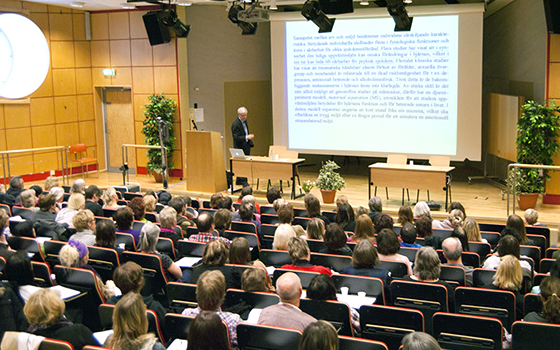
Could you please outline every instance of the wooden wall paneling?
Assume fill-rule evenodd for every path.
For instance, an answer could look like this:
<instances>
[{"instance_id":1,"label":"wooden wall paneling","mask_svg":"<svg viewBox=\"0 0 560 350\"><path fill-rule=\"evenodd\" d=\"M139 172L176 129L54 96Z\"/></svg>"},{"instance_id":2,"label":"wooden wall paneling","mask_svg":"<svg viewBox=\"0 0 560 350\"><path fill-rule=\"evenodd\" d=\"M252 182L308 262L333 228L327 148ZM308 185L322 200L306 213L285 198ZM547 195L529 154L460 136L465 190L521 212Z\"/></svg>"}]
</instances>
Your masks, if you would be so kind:
<instances>
[{"instance_id":1,"label":"wooden wall paneling","mask_svg":"<svg viewBox=\"0 0 560 350\"><path fill-rule=\"evenodd\" d=\"M59 146L63 146L67 147L71 145L79 143L79 130L77 122L70 122L72 123L56 124L57 144Z\"/></svg>"},{"instance_id":2,"label":"wooden wall paneling","mask_svg":"<svg viewBox=\"0 0 560 350\"><path fill-rule=\"evenodd\" d=\"M32 97L52 97L53 95L53 84L52 73L52 69L49 69L46 76L45 80L42 84L35 92L30 95Z\"/></svg>"},{"instance_id":3,"label":"wooden wall paneling","mask_svg":"<svg viewBox=\"0 0 560 350\"><path fill-rule=\"evenodd\" d=\"M55 96L59 96L76 95L76 73L74 69L52 69L53 77L53 88Z\"/></svg>"},{"instance_id":4,"label":"wooden wall paneling","mask_svg":"<svg viewBox=\"0 0 560 350\"><path fill-rule=\"evenodd\" d=\"M111 67L113 68L125 66L131 66L131 61L130 40L110 40L110 51Z\"/></svg>"},{"instance_id":5,"label":"wooden wall paneling","mask_svg":"<svg viewBox=\"0 0 560 350\"><path fill-rule=\"evenodd\" d=\"M77 94L91 94L93 90L92 75L92 68L80 68L75 70L76 80L76 90Z\"/></svg>"},{"instance_id":6,"label":"wooden wall paneling","mask_svg":"<svg viewBox=\"0 0 560 350\"><path fill-rule=\"evenodd\" d=\"M73 39L76 40L86 40L85 21L85 15L82 13L76 14L78 13L74 13L72 14L73 24Z\"/></svg>"},{"instance_id":7,"label":"wooden wall paneling","mask_svg":"<svg viewBox=\"0 0 560 350\"><path fill-rule=\"evenodd\" d=\"M1 129L0 132L0 151L4 151L7 150L6 132L6 130L5 129ZM1 163L0 165L1 167Z\"/></svg>"},{"instance_id":8,"label":"wooden wall paneling","mask_svg":"<svg viewBox=\"0 0 560 350\"><path fill-rule=\"evenodd\" d=\"M48 11L49 13L64 14L70 14L72 13L72 9L71 8L49 5L48 7Z\"/></svg>"},{"instance_id":9,"label":"wooden wall paneling","mask_svg":"<svg viewBox=\"0 0 560 350\"><path fill-rule=\"evenodd\" d=\"M60 170L62 167L60 161L60 151L51 151L47 152L33 153L33 173L47 172L51 170ZM17 173L12 172L13 175Z\"/></svg>"},{"instance_id":10,"label":"wooden wall paneling","mask_svg":"<svg viewBox=\"0 0 560 350\"><path fill-rule=\"evenodd\" d=\"M95 120L93 104L93 98L91 93L86 95L77 95L78 117L78 121L91 120Z\"/></svg>"},{"instance_id":11,"label":"wooden wall paneling","mask_svg":"<svg viewBox=\"0 0 560 350\"><path fill-rule=\"evenodd\" d=\"M560 63L550 63L549 66L549 85L548 98L555 98L560 97Z\"/></svg>"},{"instance_id":12,"label":"wooden wall paneling","mask_svg":"<svg viewBox=\"0 0 560 350\"><path fill-rule=\"evenodd\" d=\"M33 138L32 143L32 147L35 148L49 147L58 146L62 145L57 144L56 129L55 125L44 125L42 126L32 126L31 130Z\"/></svg>"},{"instance_id":13,"label":"wooden wall paneling","mask_svg":"<svg viewBox=\"0 0 560 350\"><path fill-rule=\"evenodd\" d=\"M112 80L110 76L105 76L101 73L104 68L92 68L92 82L94 87L108 86L112 85Z\"/></svg>"},{"instance_id":14,"label":"wooden wall paneling","mask_svg":"<svg viewBox=\"0 0 560 350\"><path fill-rule=\"evenodd\" d=\"M110 68L110 48L109 41L105 40L98 41L91 41L92 62L92 67L97 67Z\"/></svg>"},{"instance_id":15,"label":"wooden wall paneling","mask_svg":"<svg viewBox=\"0 0 560 350\"><path fill-rule=\"evenodd\" d=\"M2 104L0 104L0 129L4 129L5 127L4 107L4 105Z\"/></svg>"},{"instance_id":16,"label":"wooden wall paneling","mask_svg":"<svg viewBox=\"0 0 560 350\"><path fill-rule=\"evenodd\" d=\"M150 66L153 64L152 47L149 43L149 39L132 39L131 42L131 57L133 66Z\"/></svg>"},{"instance_id":17,"label":"wooden wall paneling","mask_svg":"<svg viewBox=\"0 0 560 350\"><path fill-rule=\"evenodd\" d=\"M54 100L51 96L46 98L31 98L30 107L31 124L34 126L37 125L41 125L54 124L55 120L54 111Z\"/></svg>"},{"instance_id":18,"label":"wooden wall paneling","mask_svg":"<svg viewBox=\"0 0 560 350\"><path fill-rule=\"evenodd\" d=\"M128 11L124 11L120 12L113 12L109 13L109 39L113 40L116 39L129 39L129 30L130 32L129 23L129 18Z\"/></svg>"},{"instance_id":19,"label":"wooden wall paneling","mask_svg":"<svg viewBox=\"0 0 560 350\"><path fill-rule=\"evenodd\" d=\"M69 41L73 40L73 34L72 15L70 14L50 13L49 15L50 37L51 41Z\"/></svg>"},{"instance_id":20,"label":"wooden wall paneling","mask_svg":"<svg viewBox=\"0 0 560 350\"><path fill-rule=\"evenodd\" d=\"M146 149L139 149L135 151L136 155L136 166L139 167L146 167L148 160L147 156L146 155ZM142 122L135 121L137 122L133 123L135 124L135 144L145 144L144 140L144 136L141 132L143 126ZM134 163L130 163L129 165L134 165ZM130 153L134 153L131 150Z\"/></svg>"},{"instance_id":21,"label":"wooden wall paneling","mask_svg":"<svg viewBox=\"0 0 560 350\"><path fill-rule=\"evenodd\" d=\"M54 98L55 114L55 119L56 123L60 123L71 122L77 121L77 99L75 94L71 96L57 97Z\"/></svg>"},{"instance_id":22,"label":"wooden wall paneling","mask_svg":"<svg viewBox=\"0 0 560 350\"><path fill-rule=\"evenodd\" d=\"M87 41L74 41L75 63L75 67L80 68L89 68L92 66L91 55L91 42Z\"/></svg>"},{"instance_id":23,"label":"wooden wall paneling","mask_svg":"<svg viewBox=\"0 0 560 350\"><path fill-rule=\"evenodd\" d=\"M119 168L122 164L122 143L135 143L134 128L134 122L132 102L132 95L131 91L106 91L106 105L108 138L109 152L109 167L114 167ZM128 161L132 164L136 163L134 152L130 152Z\"/></svg>"},{"instance_id":24,"label":"wooden wall paneling","mask_svg":"<svg viewBox=\"0 0 560 350\"><path fill-rule=\"evenodd\" d=\"M132 86L132 68L130 67L120 67L115 69L115 76L113 76L111 80L113 85L124 86Z\"/></svg>"},{"instance_id":25,"label":"wooden wall paneling","mask_svg":"<svg viewBox=\"0 0 560 350\"><path fill-rule=\"evenodd\" d=\"M85 143L88 147L95 146L96 144L95 122L92 120L88 121L78 122L79 128L79 137L80 143Z\"/></svg>"},{"instance_id":26,"label":"wooden wall paneling","mask_svg":"<svg viewBox=\"0 0 560 350\"><path fill-rule=\"evenodd\" d=\"M50 44L50 36L49 19L49 15L46 13L30 13L29 17L41 30L46 38L48 43ZM30 2L25 2L26 4Z\"/></svg>"},{"instance_id":27,"label":"wooden wall paneling","mask_svg":"<svg viewBox=\"0 0 560 350\"><path fill-rule=\"evenodd\" d=\"M5 104L4 107L4 112L5 124L6 128L18 128L28 126L30 125L30 108L29 104Z\"/></svg>"},{"instance_id":28,"label":"wooden wall paneling","mask_svg":"<svg viewBox=\"0 0 560 350\"><path fill-rule=\"evenodd\" d=\"M47 5L27 1L23 1L21 2L23 9L25 9L30 11L33 13L41 12L46 13L48 12L48 8Z\"/></svg>"},{"instance_id":29,"label":"wooden wall paneling","mask_svg":"<svg viewBox=\"0 0 560 350\"><path fill-rule=\"evenodd\" d=\"M10 156L10 171L12 175L19 175L32 174L34 171L34 161L33 157L30 153L29 155ZM12 149L12 147L9 148Z\"/></svg>"},{"instance_id":30,"label":"wooden wall paneling","mask_svg":"<svg viewBox=\"0 0 560 350\"><path fill-rule=\"evenodd\" d=\"M134 93L143 93L150 94L154 92L154 76L152 67L132 67L133 85L133 89Z\"/></svg>"},{"instance_id":31,"label":"wooden wall paneling","mask_svg":"<svg viewBox=\"0 0 560 350\"><path fill-rule=\"evenodd\" d=\"M92 13L91 18L92 40L109 40L109 35L108 14L106 13Z\"/></svg>"},{"instance_id":32,"label":"wooden wall paneling","mask_svg":"<svg viewBox=\"0 0 560 350\"><path fill-rule=\"evenodd\" d=\"M145 94L134 94L133 98L134 112L134 117L135 121L140 121L142 122L145 118L145 117L141 115L145 112L145 108L143 106L147 104L149 101L148 99L149 95Z\"/></svg>"},{"instance_id":33,"label":"wooden wall paneling","mask_svg":"<svg viewBox=\"0 0 560 350\"><path fill-rule=\"evenodd\" d=\"M106 157L105 144L104 125L102 111L102 88L97 86L94 90L93 99L93 108L95 120L96 143L97 145L97 156L99 163L100 169L106 169Z\"/></svg>"},{"instance_id":34,"label":"wooden wall paneling","mask_svg":"<svg viewBox=\"0 0 560 350\"><path fill-rule=\"evenodd\" d=\"M550 34L550 38L549 55L550 53L549 59L550 59L549 63L554 62L560 62L560 34Z\"/></svg>"},{"instance_id":35,"label":"wooden wall paneling","mask_svg":"<svg viewBox=\"0 0 560 350\"><path fill-rule=\"evenodd\" d=\"M517 123L520 113L520 109L524 99L519 96L513 96L497 94L489 94L489 125L486 143L488 153L493 154L513 162L516 161L517 153L515 142L517 135Z\"/></svg>"},{"instance_id":36,"label":"wooden wall paneling","mask_svg":"<svg viewBox=\"0 0 560 350\"><path fill-rule=\"evenodd\" d=\"M9 149L13 150L18 149L27 149L32 148L32 141L31 128L27 127L19 128L11 129L7 130L6 135L6 145Z\"/></svg>"},{"instance_id":37,"label":"wooden wall paneling","mask_svg":"<svg viewBox=\"0 0 560 350\"><path fill-rule=\"evenodd\" d=\"M177 70L175 66L167 67L157 67L157 65L154 69L154 83L156 92L162 92L165 94L171 94L178 95L177 80Z\"/></svg>"},{"instance_id":38,"label":"wooden wall paneling","mask_svg":"<svg viewBox=\"0 0 560 350\"><path fill-rule=\"evenodd\" d=\"M52 59L51 64L51 68L72 68L75 66L74 43L71 41L53 41L50 46Z\"/></svg>"},{"instance_id":39,"label":"wooden wall paneling","mask_svg":"<svg viewBox=\"0 0 560 350\"><path fill-rule=\"evenodd\" d=\"M177 39L173 38L169 43L158 45L153 47L153 61L155 66L176 65L176 43Z\"/></svg>"},{"instance_id":40,"label":"wooden wall paneling","mask_svg":"<svg viewBox=\"0 0 560 350\"><path fill-rule=\"evenodd\" d=\"M131 11L127 13L129 13L130 33L130 38L135 39L147 39L147 35L143 21L142 16L147 12L141 11Z\"/></svg>"}]
</instances>

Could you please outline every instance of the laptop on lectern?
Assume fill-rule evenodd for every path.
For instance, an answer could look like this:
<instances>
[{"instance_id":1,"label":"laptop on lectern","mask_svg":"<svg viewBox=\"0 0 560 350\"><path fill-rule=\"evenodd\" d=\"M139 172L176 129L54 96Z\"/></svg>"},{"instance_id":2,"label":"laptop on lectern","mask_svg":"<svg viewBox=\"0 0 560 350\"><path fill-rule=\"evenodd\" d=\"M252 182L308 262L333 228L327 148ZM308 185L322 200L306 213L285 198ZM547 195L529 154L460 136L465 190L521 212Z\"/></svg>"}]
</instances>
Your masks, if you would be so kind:
<instances>
[{"instance_id":1,"label":"laptop on lectern","mask_svg":"<svg viewBox=\"0 0 560 350\"><path fill-rule=\"evenodd\" d=\"M241 158L245 159L246 157L243 150L242 149L230 148L229 150L232 158Z\"/></svg>"}]
</instances>

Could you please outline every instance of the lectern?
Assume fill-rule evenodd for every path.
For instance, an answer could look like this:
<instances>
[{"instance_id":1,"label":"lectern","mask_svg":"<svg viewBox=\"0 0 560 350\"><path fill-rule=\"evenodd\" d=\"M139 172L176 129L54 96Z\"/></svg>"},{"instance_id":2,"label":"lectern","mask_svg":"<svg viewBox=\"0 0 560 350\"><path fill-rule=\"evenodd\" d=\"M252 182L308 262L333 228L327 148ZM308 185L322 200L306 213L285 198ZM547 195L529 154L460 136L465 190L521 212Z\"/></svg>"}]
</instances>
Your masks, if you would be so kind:
<instances>
[{"instance_id":1,"label":"lectern","mask_svg":"<svg viewBox=\"0 0 560 350\"><path fill-rule=\"evenodd\" d=\"M194 191L212 193L227 190L227 185L221 135L220 133L211 131L186 131L187 167L187 191Z\"/></svg>"}]
</instances>

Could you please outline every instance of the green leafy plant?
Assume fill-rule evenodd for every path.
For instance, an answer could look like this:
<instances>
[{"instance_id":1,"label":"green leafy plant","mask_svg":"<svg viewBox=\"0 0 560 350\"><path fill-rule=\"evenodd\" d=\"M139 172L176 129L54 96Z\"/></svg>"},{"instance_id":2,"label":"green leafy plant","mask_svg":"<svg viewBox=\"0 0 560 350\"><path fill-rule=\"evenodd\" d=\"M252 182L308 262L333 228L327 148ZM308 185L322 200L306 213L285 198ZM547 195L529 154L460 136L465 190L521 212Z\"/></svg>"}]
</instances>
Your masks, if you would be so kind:
<instances>
[{"instance_id":1,"label":"green leafy plant","mask_svg":"<svg viewBox=\"0 0 560 350\"><path fill-rule=\"evenodd\" d=\"M322 190L339 190L345 187L345 182L341 175L334 171L341 167L333 161L328 161L323 164L320 170L319 175L315 183L318 188Z\"/></svg>"},{"instance_id":2,"label":"green leafy plant","mask_svg":"<svg viewBox=\"0 0 560 350\"><path fill-rule=\"evenodd\" d=\"M516 143L518 153L517 158L518 163L528 164L553 165L553 160L552 158L559 148L557 139L560 129L559 123L560 119L559 115L560 109L552 100L548 106L543 106L534 101L529 101L522 106L522 115L518 121L517 127L518 135ZM540 193L544 191L544 180L551 178L547 172L540 169L530 169L518 168L516 189L518 192L529 193Z\"/></svg>"},{"instance_id":3,"label":"green leafy plant","mask_svg":"<svg viewBox=\"0 0 560 350\"><path fill-rule=\"evenodd\" d=\"M314 188L315 184L315 182L311 182L310 180L306 180L301 186L302 190L306 193L308 193Z\"/></svg>"},{"instance_id":4,"label":"green leafy plant","mask_svg":"<svg viewBox=\"0 0 560 350\"><path fill-rule=\"evenodd\" d=\"M168 169L172 169L173 165L171 159L173 152L175 139L173 131L173 124L174 114L176 110L176 103L171 99L167 98L162 94L151 94L148 98L150 102L143 106L146 111L142 114L145 118L143 122L142 134L146 137L144 140L146 145L153 145L160 146L160 141L157 117L161 118L165 122L169 129L169 140L163 143L167 150L168 160ZM146 153L148 158L147 169L148 173L162 173L162 158L161 149L149 149Z\"/></svg>"}]
</instances>

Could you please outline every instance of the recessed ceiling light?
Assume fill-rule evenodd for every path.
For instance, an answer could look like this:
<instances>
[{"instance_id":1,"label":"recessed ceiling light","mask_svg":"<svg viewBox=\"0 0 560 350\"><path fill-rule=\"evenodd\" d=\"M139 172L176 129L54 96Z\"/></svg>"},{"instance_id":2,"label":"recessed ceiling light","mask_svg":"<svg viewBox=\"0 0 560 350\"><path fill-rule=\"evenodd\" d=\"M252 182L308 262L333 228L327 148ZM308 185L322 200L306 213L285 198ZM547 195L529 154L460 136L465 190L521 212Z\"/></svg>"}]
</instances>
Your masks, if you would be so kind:
<instances>
[{"instance_id":1,"label":"recessed ceiling light","mask_svg":"<svg viewBox=\"0 0 560 350\"><path fill-rule=\"evenodd\" d=\"M135 9L136 7L135 5L127 3L121 3L120 5L122 9Z\"/></svg>"},{"instance_id":2,"label":"recessed ceiling light","mask_svg":"<svg viewBox=\"0 0 560 350\"><path fill-rule=\"evenodd\" d=\"M403 2L407 4L411 4L412 2L412 0L404 0Z\"/></svg>"},{"instance_id":3,"label":"recessed ceiling light","mask_svg":"<svg viewBox=\"0 0 560 350\"><path fill-rule=\"evenodd\" d=\"M82 2L72 1L74 2L70 2L70 6L73 7L79 8L83 8L85 4L86 3Z\"/></svg>"},{"instance_id":4,"label":"recessed ceiling light","mask_svg":"<svg viewBox=\"0 0 560 350\"><path fill-rule=\"evenodd\" d=\"M362 6L367 6L369 5L369 1L363 0L360 2L361 7Z\"/></svg>"},{"instance_id":5,"label":"recessed ceiling light","mask_svg":"<svg viewBox=\"0 0 560 350\"><path fill-rule=\"evenodd\" d=\"M182 6L190 6L194 3L191 1L181 0L177 0L177 5Z\"/></svg>"}]
</instances>

